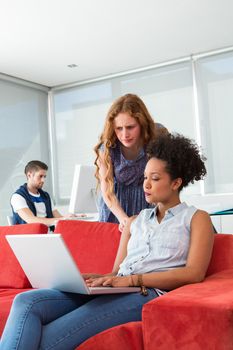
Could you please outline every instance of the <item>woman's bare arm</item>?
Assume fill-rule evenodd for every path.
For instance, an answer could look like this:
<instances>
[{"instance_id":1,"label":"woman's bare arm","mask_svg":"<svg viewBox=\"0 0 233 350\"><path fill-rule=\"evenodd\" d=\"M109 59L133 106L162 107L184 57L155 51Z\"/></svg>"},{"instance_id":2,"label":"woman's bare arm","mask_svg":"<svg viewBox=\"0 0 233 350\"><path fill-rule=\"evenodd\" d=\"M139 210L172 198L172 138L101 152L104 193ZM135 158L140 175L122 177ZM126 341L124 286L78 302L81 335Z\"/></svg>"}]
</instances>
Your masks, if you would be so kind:
<instances>
[{"instance_id":1,"label":"woman's bare arm","mask_svg":"<svg viewBox=\"0 0 233 350\"><path fill-rule=\"evenodd\" d=\"M130 227L132 222L135 218L137 216L132 216L134 217L129 218L125 226L121 235L121 237L119 245L118 250L114 264L112 272L116 274L117 274L120 265L123 261L127 254L127 245L130 238Z\"/></svg>"},{"instance_id":2,"label":"woman's bare arm","mask_svg":"<svg viewBox=\"0 0 233 350\"><path fill-rule=\"evenodd\" d=\"M185 267L177 268L163 272L156 272L147 274L143 274L143 282L146 287L155 287L167 290L170 290L186 284L200 282L204 279L211 257L214 239L213 227L209 216L206 212L199 210L193 216L191 224L191 235L190 246L186 265Z\"/></svg>"},{"instance_id":3,"label":"woman's bare arm","mask_svg":"<svg viewBox=\"0 0 233 350\"><path fill-rule=\"evenodd\" d=\"M126 213L125 213L118 200L114 193L109 196L107 196L107 189L108 185L105 179L106 177L107 170L104 159L103 154L103 152L99 151L99 156L98 163L99 169L100 185L101 191L104 201L110 210L116 217L118 219L119 223L123 222L128 219L128 217Z\"/></svg>"}]
</instances>

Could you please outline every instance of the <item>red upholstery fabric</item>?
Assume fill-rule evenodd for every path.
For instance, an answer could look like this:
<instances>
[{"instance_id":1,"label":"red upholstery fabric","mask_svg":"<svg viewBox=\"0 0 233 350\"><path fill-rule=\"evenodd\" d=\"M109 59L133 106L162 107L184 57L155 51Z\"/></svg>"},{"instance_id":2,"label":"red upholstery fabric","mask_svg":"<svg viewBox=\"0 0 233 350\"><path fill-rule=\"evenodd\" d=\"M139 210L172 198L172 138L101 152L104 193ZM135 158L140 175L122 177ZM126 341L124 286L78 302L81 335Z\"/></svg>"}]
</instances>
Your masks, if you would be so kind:
<instances>
[{"instance_id":1,"label":"red upholstery fabric","mask_svg":"<svg viewBox=\"0 0 233 350\"><path fill-rule=\"evenodd\" d=\"M212 256L207 273L207 276L211 275L211 274L227 269L233 268L233 236L230 234L216 234L214 244Z\"/></svg>"},{"instance_id":2,"label":"red upholstery fabric","mask_svg":"<svg viewBox=\"0 0 233 350\"><path fill-rule=\"evenodd\" d=\"M98 222L91 222L71 220L60 220L56 226L55 233L61 233L65 241L81 272L86 273L92 272L99 273L106 273L111 272L116 255L120 238L120 233L118 229L118 224Z\"/></svg>"},{"instance_id":3,"label":"red upholstery fabric","mask_svg":"<svg viewBox=\"0 0 233 350\"><path fill-rule=\"evenodd\" d=\"M28 289L0 289L0 298L1 302L0 311L1 312L0 319L0 337L2 333L7 319L8 317L11 306L12 303L15 296L20 293L27 290Z\"/></svg>"},{"instance_id":4,"label":"red upholstery fabric","mask_svg":"<svg viewBox=\"0 0 233 350\"><path fill-rule=\"evenodd\" d=\"M164 350L200 350L204 349L209 350L231 350L233 346L233 269L220 272L207 278L204 282L190 285L184 286L173 291L144 305L143 312L143 330L145 350L153 349Z\"/></svg>"},{"instance_id":5,"label":"red upholstery fabric","mask_svg":"<svg viewBox=\"0 0 233 350\"><path fill-rule=\"evenodd\" d=\"M0 288L29 288L30 284L15 256L8 243L4 235L21 234L26 234L47 233L48 229L47 225L41 224L26 224L22 225L4 226L0 227L0 267L1 265L0 272Z\"/></svg>"},{"instance_id":6,"label":"red upholstery fabric","mask_svg":"<svg viewBox=\"0 0 233 350\"><path fill-rule=\"evenodd\" d=\"M143 344L142 329L141 322L131 322L126 324L125 324L114 327L100 333L90 338L83 343L75 349L80 350L139 350L143 350Z\"/></svg>"}]
</instances>

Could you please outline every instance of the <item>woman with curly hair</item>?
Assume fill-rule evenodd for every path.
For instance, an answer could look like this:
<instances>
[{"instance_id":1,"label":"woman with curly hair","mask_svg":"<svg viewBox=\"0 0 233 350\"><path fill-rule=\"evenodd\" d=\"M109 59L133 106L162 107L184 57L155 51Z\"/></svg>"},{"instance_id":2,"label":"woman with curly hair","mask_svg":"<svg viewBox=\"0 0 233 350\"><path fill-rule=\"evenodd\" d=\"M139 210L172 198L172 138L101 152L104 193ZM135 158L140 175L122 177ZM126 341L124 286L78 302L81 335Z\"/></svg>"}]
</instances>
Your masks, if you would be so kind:
<instances>
[{"instance_id":1,"label":"woman with curly hair","mask_svg":"<svg viewBox=\"0 0 233 350\"><path fill-rule=\"evenodd\" d=\"M0 344L1 350L35 350L42 349L73 350L88 338L109 328L129 322L140 321L143 305L153 299L185 284L200 282L204 279L209 263L212 251L214 237L212 224L208 213L180 202L180 193L181 189L194 181L202 179L206 172L205 166L196 144L181 135L165 135L156 139L148 149L149 160L146 165L143 186L146 200L149 205L157 204L151 208L142 210L136 218L130 218L122 233L118 251L112 273L100 276L94 275L85 276L87 285L91 287L106 286L118 287L122 286L141 286L142 293L138 292L121 294L89 295L66 293L51 289L43 289L25 292L17 295L14 301Z\"/></svg>"},{"instance_id":2,"label":"woman with curly hair","mask_svg":"<svg viewBox=\"0 0 233 350\"><path fill-rule=\"evenodd\" d=\"M119 227L121 231L127 219L131 216L137 214L148 205L145 200L142 186L144 169L146 164L146 158L145 149L149 141L155 138L157 134L167 131L161 124L155 123L142 100L137 96L133 94L126 94L115 101L112 105L107 115L103 131L95 148L96 155L97 155L95 163L97 167L96 176L99 182L101 192L101 196L99 206L99 221L120 223Z\"/></svg>"}]
</instances>

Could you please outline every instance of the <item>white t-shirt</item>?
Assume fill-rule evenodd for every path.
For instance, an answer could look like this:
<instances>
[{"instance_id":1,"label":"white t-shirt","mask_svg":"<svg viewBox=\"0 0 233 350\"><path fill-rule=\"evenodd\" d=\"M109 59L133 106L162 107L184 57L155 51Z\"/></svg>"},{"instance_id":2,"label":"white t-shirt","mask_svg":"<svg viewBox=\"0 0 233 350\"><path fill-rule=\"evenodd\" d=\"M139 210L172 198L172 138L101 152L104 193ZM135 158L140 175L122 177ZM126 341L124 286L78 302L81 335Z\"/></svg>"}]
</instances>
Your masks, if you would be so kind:
<instances>
[{"instance_id":1,"label":"white t-shirt","mask_svg":"<svg viewBox=\"0 0 233 350\"><path fill-rule=\"evenodd\" d=\"M47 216L45 204L42 199L40 195L41 194L36 194L29 192L29 193L34 204L36 209L36 216L39 217L45 217ZM24 197L19 194L15 193L12 196L11 200L11 204L13 208L14 212L16 212L21 209L28 208L29 208L26 201ZM53 204L51 200L52 210L53 211L54 209Z\"/></svg>"}]
</instances>

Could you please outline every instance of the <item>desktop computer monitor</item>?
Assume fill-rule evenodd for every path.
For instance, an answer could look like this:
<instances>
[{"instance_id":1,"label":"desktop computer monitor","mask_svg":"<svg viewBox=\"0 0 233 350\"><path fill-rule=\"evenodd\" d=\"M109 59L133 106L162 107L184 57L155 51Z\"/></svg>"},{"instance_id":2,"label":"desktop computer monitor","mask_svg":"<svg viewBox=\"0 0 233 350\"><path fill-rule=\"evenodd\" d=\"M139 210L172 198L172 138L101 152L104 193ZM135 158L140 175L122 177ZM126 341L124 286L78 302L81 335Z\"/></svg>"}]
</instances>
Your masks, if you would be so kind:
<instances>
[{"instance_id":1,"label":"desktop computer monitor","mask_svg":"<svg viewBox=\"0 0 233 350\"><path fill-rule=\"evenodd\" d=\"M96 187L97 181L95 176L95 172L96 168L95 166L77 164L75 167L72 187L69 208L69 212L73 214L86 213L96 213L98 212L96 196Z\"/></svg>"}]
</instances>

